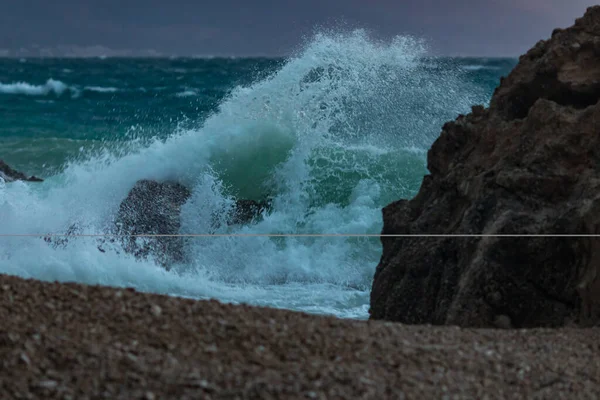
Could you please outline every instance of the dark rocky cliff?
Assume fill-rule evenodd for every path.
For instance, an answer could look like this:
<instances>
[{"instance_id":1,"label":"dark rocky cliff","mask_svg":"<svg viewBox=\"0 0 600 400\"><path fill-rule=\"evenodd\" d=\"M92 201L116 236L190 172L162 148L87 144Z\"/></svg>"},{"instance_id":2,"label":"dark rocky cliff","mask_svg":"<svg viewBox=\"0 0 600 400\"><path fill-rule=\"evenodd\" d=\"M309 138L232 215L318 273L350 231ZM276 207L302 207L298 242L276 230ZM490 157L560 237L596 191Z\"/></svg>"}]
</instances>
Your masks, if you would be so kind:
<instances>
[{"instance_id":1,"label":"dark rocky cliff","mask_svg":"<svg viewBox=\"0 0 600 400\"><path fill-rule=\"evenodd\" d=\"M424 178L420 191L414 199L397 201L383 209L384 234L600 234L600 56L600 6L591 7L571 28L553 31L551 39L539 42L525 55L507 78L501 80L488 109L476 105L470 113L444 125L441 134L428 153L429 175ZM450 324L479 327L514 327L559 326L571 323L591 324L600 322L600 238L580 237L415 237L405 238L382 237L383 254L375 274L371 297L371 317L415 324Z\"/></svg>"}]
</instances>

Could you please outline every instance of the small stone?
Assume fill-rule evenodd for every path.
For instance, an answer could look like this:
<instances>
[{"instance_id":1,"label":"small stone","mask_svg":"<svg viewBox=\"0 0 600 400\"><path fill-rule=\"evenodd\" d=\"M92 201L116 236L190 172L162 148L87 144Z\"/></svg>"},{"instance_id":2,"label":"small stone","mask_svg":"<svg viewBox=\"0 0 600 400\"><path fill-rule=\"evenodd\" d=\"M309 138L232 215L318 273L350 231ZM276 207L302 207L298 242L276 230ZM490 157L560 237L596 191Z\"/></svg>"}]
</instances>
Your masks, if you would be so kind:
<instances>
[{"instance_id":1,"label":"small stone","mask_svg":"<svg viewBox=\"0 0 600 400\"><path fill-rule=\"evenodd\" d=\"M218 350L217 346L213 344L206 347L205 351L211 353L216 353Z\"/></svg>"},{"instance_id":2,"label":"small stone","mask_svg":"<svg viewBox=\"0 0 600 400\"><path fill-rule=\"evenodd\" d=\"M43 380L45 381L40 381L38 384L38 386L43 388L50 389L56 388L58 385L58 383L56 381L52 380Z\"/></svg>"},{"instance_id":3,"label":"small stone","mask_svg":"<svg viewBox=\"0 0 600 400\"><path fill-rule=\"evenodd\" d=\"M21 353L20 358L25 364L30 365L31 363L30 359L27 355L26 353Z\"/></svg>"},{"instance_id":4,"label":"small stone","mask_svg":"<svg viewBox=\"0 0 600 400\"><path fill-rule=\"evenodd\" d=\"M498 315L494 320L494 324L497 328L504 329L511 329L512 327L512 322L510 317L506 315Z\"/></svg>"},{"instance_id":5,"label":"small stone","mask_svg":"<svg viewBox=\"0 0 600 400\"><path fill-rule=\"evenodd\" d=\"M161 315L162 311L161 307L157 305L153 305L151 306L151 310L152 314L156 317L159 317Z\"/></svg>"}]
</instances>

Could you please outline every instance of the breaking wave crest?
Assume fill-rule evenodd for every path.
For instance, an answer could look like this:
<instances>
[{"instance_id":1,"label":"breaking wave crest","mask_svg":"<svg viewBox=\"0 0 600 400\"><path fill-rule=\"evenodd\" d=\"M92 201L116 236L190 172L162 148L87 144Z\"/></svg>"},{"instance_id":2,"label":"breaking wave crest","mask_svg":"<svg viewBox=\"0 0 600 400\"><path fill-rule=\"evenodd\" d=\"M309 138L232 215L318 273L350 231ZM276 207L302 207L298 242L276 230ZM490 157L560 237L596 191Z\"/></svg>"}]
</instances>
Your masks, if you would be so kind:
<instances>
[{"instance_id":1,"label":"breaking wave crest","mask_svg":"<svg viewBox=\"0 0 600 400\"><path fill-rule=\"evenodd\" d=\"M487 101L480 91L461 80L459 72L439 67L427 57L424 43L411 37L398 37L388 42L372 41L363 30L349 33L321 33L273 74L250 85L235 88L199 129L174 132L165 140L157 140L147 145L125 145L117 154L107 151L83 161L72 161L62 173L37 186L17 182L0 186L0 234L62 232L77 222L87 234L102 234L113 220L118 206L138 179L175 180L191 188L193 193L181 212L181 234L200 234L214 231L212 216L231 206L233 199L272 199L272 210L254 224L217 227L216 233L251 234L377 234L381 229L381 207L394 200L414 196L426 171L425 154L444 122L469 109L470 105ZM351 237L237 237L188 238L185 250L190 261L166 271L151 261L141 261L116 249L100 253L93 238L74 238L66 248L51 248L40 238L9 237L0 240L0 272L51 280L72 280L88 283L135 287L140 290L199 298L215 297L224 301L243 302L349 317L366 318L371 280L381 252L379 238ZM16 90L24 94L61 94L68 87L57 81L38 87L26 84L0 85L0 91Z\"/></svg>"}]
</instances>

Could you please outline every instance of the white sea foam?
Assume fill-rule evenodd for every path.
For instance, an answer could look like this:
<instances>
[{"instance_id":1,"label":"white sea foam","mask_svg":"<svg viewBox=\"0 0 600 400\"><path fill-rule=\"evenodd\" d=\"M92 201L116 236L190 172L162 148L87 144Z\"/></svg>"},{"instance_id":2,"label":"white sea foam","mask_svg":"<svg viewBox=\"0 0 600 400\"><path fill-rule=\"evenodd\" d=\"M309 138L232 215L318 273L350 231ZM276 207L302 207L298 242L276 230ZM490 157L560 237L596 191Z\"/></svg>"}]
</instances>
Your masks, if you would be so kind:
<instances>
[{"instance_id":1,"label":"white sea foam","mask_svg":"<svg viewBox=\"0 0 600 400\"><path fill-rule=\"evenodd\" d=\"M47 80L44 84L38 85L26 82L20 82L4 83L0 82L0 94L24 95L33 96L46 96L50 95L61 96L67 92L70 92L72 97L78 97L81 93L81 88L74 85L69 85L59 80L51 79ZM85 86L82 90L100 93L114 93L119 91L120 89L113 87L91 86Z\"/></svg>"},{"instance_id":2,"label":"white sea foam","mask_svg":"<svg viewBox=\"0 0 600 400\"><path fill-rule=\"evenodd\" d=\"M462 69L469 71L489 70L498 70L499 68L495 66L485 65L465 65L461 67L464 68Z\"/></svg>"},{"instance_id":3,"label":"white sea foam","mask_svg":"<svg viewBox=\"0 0 600 400\"><path fill-rule=\"evenodd\" d=\"M51 94L54 94L58 96L69 90L69 86L58 80L48 79L46 83L41 85L36 85L25 82L4 83L0 82L0 94L16 94L34 96L43 96Z\"/></svg>"},{"instance_id":4,"label":"white sea foam","mask_svg":"<svg viewBox=\"0 0 600 400\"><path fill-rule=\"evenodd\" d=\"M119 91L119 89L114 87L91 86L90 86L86 86L85 88L84 86L84 90L96 92L101 93L114 93Z\"/></svg>"},{"instance_id":5,"label":"white sea foam","mask_svg":"<svg viewBox=\"0 0 600 400\"><path fill-rule=\"evenodd\" d=\"M176 94L176 97L190 97L197 96L198 94L196 90L188 89L185 90Z\"/></svg>"}]
</instances>

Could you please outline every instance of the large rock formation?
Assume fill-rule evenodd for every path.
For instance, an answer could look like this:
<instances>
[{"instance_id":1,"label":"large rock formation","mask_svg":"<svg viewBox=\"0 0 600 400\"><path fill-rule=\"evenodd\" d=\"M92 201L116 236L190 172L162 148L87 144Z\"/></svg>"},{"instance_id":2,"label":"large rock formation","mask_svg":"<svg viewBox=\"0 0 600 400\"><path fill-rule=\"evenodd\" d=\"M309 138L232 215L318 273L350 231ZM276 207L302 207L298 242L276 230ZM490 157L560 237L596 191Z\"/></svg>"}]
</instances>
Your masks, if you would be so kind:
<instances>
[{"instance_id":1,"label":"large rock formation","mask_svg":"<svg viewBox=\"0 0 600 400\"><path fill-rule=\"evenodd\" d=\"M33 182L39 182L44 181L41 179L34 176L29 177L22 173L13 169L2 160L0 160L0 177L6 182L12 182L18 180Z\"/></svg>"},{"instance_id":2,"label":"large rock formation","mask_svg":"<svg viewBox=\"0 0 600 400\"><path fill-rule=\"evenodd\" d=\"M573 323L587 324L600 322L600 238L582 237L524 237L528 234L600 234L600 58L600 7L595 6L567 30L555 30L549 40L540 42L520 59L519 63L495 91L488 110L478 105L468 114L446 124L428 154L429 175L425 177L418 195L410 201L400 200L383 209L384 225L382 234L515 234L511 237L382 237L383 254L375 274L371 297L370 317L416 324L453 324L476 327L511 327L558 326Z\"/></svg>"}]
</instances>

